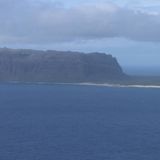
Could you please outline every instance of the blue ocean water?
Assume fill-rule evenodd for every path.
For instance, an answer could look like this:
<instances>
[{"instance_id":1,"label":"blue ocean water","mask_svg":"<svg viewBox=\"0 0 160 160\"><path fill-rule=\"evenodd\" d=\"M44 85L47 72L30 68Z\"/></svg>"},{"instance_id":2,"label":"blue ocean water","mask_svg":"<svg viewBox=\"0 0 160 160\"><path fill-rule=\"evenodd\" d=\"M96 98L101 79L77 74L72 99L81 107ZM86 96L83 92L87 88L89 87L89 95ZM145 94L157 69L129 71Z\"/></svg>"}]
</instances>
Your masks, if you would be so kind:
<instances>
[{"instance_id":1,"label":"blue ocean water","mask_svg":"<svg viewBox=\"0 0 160 160\"><path fill-rule=\"evenodd\" d=\"M0 84L0 160L160 160L160 89L126 88L99 87L93 86L59 85L32 85Z\"/></svg>"}]
</instances>

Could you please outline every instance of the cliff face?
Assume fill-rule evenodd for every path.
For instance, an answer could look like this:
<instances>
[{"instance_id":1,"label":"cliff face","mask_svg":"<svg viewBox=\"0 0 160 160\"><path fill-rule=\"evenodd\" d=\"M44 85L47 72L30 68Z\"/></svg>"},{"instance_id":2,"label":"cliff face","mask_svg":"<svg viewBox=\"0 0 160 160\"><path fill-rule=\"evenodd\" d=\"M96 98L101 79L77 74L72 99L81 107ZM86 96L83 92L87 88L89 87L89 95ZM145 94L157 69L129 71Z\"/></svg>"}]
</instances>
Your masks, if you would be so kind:
<instances>
[{"instance_id":1,"label":"cliff face","mask_svg":"<svg viewBox=\"0 0 160 160\"><path fill-rule=\"evenodd\" d=\"M101 53L93 53L87 54L76 52L71 52L49 51L23 50L21 49L9 49L5 48L0 50L0 81L9 81L38 82L42 81L47 82L105 82L113 80L119 80L125 78L125 74L123 72L116 59L111 56L112 55L108 55Z\"/></svg>"}]
</instances>

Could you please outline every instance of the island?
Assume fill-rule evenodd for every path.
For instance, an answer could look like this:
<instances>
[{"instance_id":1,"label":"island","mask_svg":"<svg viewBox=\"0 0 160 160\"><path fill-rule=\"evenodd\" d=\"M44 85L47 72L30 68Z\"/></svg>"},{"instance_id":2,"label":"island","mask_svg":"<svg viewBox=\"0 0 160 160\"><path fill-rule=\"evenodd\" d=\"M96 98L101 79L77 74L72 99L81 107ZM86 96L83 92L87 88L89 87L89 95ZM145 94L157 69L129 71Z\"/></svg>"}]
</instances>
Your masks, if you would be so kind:
<instances>
[{"instance_id":1,"label":"island","mask_svg":"<svg viewBox=\"0 0 160 160\"><path fill-rule=\"evenodd\" d=\"M102 82L112 81L119 80L127 78L126 77L116 59L111 56L104 53L92 53L86 54L78 52L71 52L53 51L51 50L43 51L24 49L14 49L2 48L0 51L0 81L21 81L53 82Z\"/></svg>"},{"instance_id":2,"label":"island","mask_svg":"<svg viewBox=\"0 0 160 160\"><path fill-rule=\"evenodd\" d=\"M160 85L160 77L150 77L136 76L132 76L125 74L118 62L116 58L109 54L96 52L90 53L85 53L69 51L65 51L45 50L47 51L40 50L24 49L20 49L0 48L0 82L30 82L59 83L67 83L99 84L122 85L120 86L127 85Z\"/></svg>"}]
</instances>

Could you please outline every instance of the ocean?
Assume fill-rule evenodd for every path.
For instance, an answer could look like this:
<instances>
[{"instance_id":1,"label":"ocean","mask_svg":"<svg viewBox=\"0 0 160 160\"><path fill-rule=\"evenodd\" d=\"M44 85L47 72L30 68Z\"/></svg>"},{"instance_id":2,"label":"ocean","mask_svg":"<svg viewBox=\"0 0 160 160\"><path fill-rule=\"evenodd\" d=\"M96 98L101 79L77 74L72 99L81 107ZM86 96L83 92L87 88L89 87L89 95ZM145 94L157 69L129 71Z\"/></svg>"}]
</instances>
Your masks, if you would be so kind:
<instances>
[{"instance_id":1,"label":"ocean","mask_svg":"<svg viewBox=\"0 0 160 160\"><path fill-rule=\"evenodd\" d=\"M160 89L144 88L122 88L114 87L92 86L66 85L40 85L10 84L0 84L0 160L160 160Z\"/></svg>"}]
</instances>

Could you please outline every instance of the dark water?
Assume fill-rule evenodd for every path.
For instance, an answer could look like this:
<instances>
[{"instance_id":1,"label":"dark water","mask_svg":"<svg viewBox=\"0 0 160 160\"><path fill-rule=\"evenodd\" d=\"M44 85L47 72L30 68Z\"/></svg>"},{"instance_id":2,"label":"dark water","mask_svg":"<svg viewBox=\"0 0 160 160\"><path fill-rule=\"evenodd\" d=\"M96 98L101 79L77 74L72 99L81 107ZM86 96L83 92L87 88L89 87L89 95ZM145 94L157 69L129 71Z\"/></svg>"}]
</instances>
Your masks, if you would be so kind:
<instances>
[{"instance_id":1,"label":"dark water","mask_svg":"<svg viewBox=\"0 0 160 160\"><path fill-rule=\"evenodd\" d=\"M1 85L0 86L0 160L160 160L160 89L113 88L89 86L54 85Z\"/></svg>"}]
</instances>

